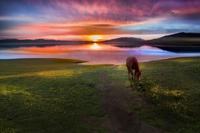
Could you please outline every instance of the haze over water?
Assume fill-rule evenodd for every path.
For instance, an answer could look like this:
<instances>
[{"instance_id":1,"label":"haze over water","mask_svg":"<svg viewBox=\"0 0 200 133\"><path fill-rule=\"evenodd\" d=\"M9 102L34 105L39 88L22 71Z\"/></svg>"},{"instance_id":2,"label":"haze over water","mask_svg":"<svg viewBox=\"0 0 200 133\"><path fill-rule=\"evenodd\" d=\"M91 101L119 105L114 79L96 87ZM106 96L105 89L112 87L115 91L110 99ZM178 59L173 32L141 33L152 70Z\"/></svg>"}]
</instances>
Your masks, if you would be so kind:
<instances>
[{"instance_id":1,"label":"haze over water","mask_svg":"<svg viewBox=\"0 0 200 133\"><path fill-rule=\"evenodd\" d=\"M38 47L23 47L15 48L0 50L0 59L10 59L31 58L58 58L77 59L87 61L86 65L87 64L123 64L125 63L125 59L129 56L136 56L140 62L144 62L149 61L158 60L177 57L185 57L196 56L200 56L200 53L176 53L167 51L157 48L144 45L144 46L133 48L121 48L109 45L94 43L93 44L79 45L66 45Z\"/></svg>"}]
</instances>

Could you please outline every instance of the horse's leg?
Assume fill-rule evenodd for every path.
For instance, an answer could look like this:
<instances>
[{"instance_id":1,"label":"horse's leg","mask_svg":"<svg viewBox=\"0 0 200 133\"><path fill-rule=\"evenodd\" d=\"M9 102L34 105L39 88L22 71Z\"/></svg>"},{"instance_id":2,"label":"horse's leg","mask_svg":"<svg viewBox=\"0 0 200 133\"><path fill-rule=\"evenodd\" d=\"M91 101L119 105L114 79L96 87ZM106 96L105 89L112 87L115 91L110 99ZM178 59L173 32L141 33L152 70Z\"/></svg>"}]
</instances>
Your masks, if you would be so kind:
<instances>
[{"instance_id":1,"label":"horse's leg","mask_svg":"<svg viewBox=\"0 0 200 133\"><path fill-rule=\"evenodd\" d=\"M131 70L129 66L130 65L126 65L128 74L128 79L131 80Z\"/></svg>"},{"instance_id":2,"label":"horse's leg","mask_svg":"<svg viewBox=\"0 0 200 133\"><path fill-rule=\"evenodd\" d=\"M130 81L131 85L131 87L135 87L133 88L137 87L134 85L137 85L137 72L135 72L137 71L133 72L133 69L130 73L131 77Z\"/></svg>"},{"instance_id":3,"label":"horse's leg","mask_svg":"<svg viewBox=\"0 0 200 133\"><path fill-rule=\"evenodd\" d=\"M135 70L134 76L134 80L138 80L137 75L137 71Z\"/></svg>"},{"instance_id":4,"label":"horse's leg","mask_svg":"<svg viewBox=\"0 0 200 133\"><path fill-rule=\"evenodd\" d=\"M134 81L133 70L131 72L131 77L132 81Z\"/></svg>"},{"instance_id":5,"label":"horse's leg","mask_svg":"<svg viewBox=\"0 0 200 133\"><path fill-rule=\"evenodd\" d=\"M128 69L128 76L129 80L133 80L133 71L130 69Z\"/></svg>"},{"instance_id":6,"label":"horse's leg","mask_svg":"<svg viewBox=\"0 0 200 133\"><path fill-rule=\"evenodd\" d=\"M129 71L128 72L128 79L131 80L131 75Z\"/></svg>"},{"instance_id":7,"label":"horse's leg","mask_svg":"<svg viewBox=\"0 0 200 133\"><path fill-rule=\"evenodd\" d=\"M133 71L131 69L129 72L129 78L131 87L133 87Z\"/></svg>"},{"instance_id":8,"label":"horse's leg","mask_svg":"<svg viewBox=\"0 0 200 133\"><path fill-rule=\"evenodd\" d=\"M127 65L128 74L128 78L130 82L130 85L132 88L133 84L133 71L130 65L127 64L126 67Z\"/></svg>"}]
</instances>

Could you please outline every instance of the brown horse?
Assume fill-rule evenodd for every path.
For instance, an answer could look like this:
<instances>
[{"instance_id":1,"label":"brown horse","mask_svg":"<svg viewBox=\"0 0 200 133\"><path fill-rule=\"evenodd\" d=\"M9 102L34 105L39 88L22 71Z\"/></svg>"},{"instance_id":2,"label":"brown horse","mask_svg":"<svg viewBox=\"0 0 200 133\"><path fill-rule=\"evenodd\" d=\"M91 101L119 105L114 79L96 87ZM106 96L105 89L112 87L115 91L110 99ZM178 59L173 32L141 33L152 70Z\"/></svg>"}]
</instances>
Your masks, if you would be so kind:
<instances>
[{"instance_id":1,"label":"brown horse","mask_svg":"<svg viewBox=\"0 0 200 133\"><path fill-rule=\"evenodd\" d=\"M129 80L133 80L135 78L137 80L139 80L141 76L141 73L137 59L133 56L129 56L131 57L127 57L126 61L126 65L127 67ZM135 70L134 77L133 74L133 70Z\"/></svg>"}]
</instances>

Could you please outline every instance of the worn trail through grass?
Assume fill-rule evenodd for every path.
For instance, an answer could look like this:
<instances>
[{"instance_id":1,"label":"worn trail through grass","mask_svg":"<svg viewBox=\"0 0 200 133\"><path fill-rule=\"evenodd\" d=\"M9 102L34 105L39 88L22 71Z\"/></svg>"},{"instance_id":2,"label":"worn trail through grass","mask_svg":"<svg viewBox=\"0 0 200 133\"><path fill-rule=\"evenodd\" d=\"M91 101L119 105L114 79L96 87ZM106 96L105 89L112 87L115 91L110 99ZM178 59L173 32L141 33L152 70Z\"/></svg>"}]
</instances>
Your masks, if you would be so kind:
<instances>
[{"instance_id":1,"label":"worn trail through grass","mask_svg":"<svg viewBox=\"0 0 200 133\"><path fill-rule=\"evenodd\" d=\"M140 120L134 112L130 112L129 109L129 104L131 100L132 104L135 102L138 102L138 97L133 97L131 88L129 87L125 88L119 84L115 83L114 84L106 73L107 72L101 72L99 75L99 84L98 89L101 91L102 95L102 101L104 110L107 116L107 121L105 126L111 131L108 132L113 133L161 133L161 130L158 129L151 126Z\"/></svg>"}]
</instances>

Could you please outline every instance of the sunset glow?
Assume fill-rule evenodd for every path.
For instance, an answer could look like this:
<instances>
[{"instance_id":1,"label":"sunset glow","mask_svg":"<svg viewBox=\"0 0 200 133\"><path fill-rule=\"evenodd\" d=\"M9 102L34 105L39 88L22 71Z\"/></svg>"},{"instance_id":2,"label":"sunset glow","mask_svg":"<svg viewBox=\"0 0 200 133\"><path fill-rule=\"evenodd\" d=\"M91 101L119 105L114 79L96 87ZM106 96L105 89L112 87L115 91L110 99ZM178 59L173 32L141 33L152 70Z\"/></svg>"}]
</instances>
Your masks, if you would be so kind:
<instances>
[{"instance_id":1,"label":"sunset glow","mask_svg":"<svg viewBox=\"0 0 200 133\"><path fill-rule=\"evenodd\" d=\"M89 38L94 42L101 41L99 40L103 39L101 35L91 35Z\"/></svg>"},{"instance_id":2,"label":"sunset glow","mask_svg":"<svg viewBox=\"0 0 200 133\"><path fill-rule=\"evenodd\" d=\"M125 36L128 37L139 37L145 39L149 39L162 36L163 35L179 32L200 32L200 27L199 23L200 19L200 0L111 0L107 1L103 0L86 0L82 1L78 0L14 0L1 0L0 5L0 39L12 38L23 39L45 39L68 40L84 40L96 42L102 40Z\"/></svg>"}]
</instances>

